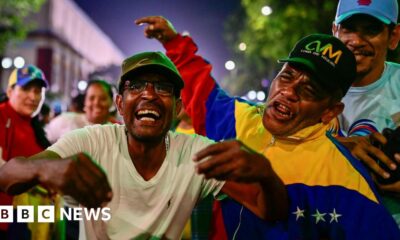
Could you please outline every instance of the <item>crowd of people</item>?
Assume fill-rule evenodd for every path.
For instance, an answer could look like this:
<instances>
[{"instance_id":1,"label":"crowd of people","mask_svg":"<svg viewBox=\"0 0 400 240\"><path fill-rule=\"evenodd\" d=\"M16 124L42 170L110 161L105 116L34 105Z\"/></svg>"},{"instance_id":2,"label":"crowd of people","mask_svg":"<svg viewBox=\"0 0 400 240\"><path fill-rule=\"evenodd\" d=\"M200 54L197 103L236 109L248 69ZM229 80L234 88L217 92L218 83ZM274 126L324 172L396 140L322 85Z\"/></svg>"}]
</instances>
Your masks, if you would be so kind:
<instances>
[{"instance_id":1,"label":"crowd of people","mask_svg":"<svg viewBox=\"0 0 400 240\"><path fill-rule=\"evenodd\" d=\"M0 239L179 239L185 230L184 239L191 238L185 226L192 215L192 238L205 237L212 239L400 239L400 180L382 184L378 179L389 179L400 163L400 153L387 157L379 146L389 141L380 133L386 128L394 129L400 125L400 64L386 61L388 51L396 49L400 39L400 26L398 22L398 5L396 0L371 1L367 4L354 0L340 0L330 35L314 33L300 39L286 57L280 58L281 69L272 82L264 105L228 95L212 76L210 63L197 53L198 47L192 38L178 33L171 22L160 16L149 16L135 20L138 25L146 24L144 35L159 41L167 52L142 52L127 58L121 63L121 75L115 97L109 83L100 79L90 80L79 111L64 113L49 121L37 114L42 106L48 82L40 69L31 65L13 71L9 79L6 98L0 103L0 205L54 205L58 208L80 206L90 208L109 207L111 216L108 221L90 219L66 224L58 219L51 223L0 223ZM198 211L207 212L212 220L199 221ZM119 122L110 113L114 103L121 117ZM198 234L199 228L206 234Z\"/></svg>"}]
</instances>

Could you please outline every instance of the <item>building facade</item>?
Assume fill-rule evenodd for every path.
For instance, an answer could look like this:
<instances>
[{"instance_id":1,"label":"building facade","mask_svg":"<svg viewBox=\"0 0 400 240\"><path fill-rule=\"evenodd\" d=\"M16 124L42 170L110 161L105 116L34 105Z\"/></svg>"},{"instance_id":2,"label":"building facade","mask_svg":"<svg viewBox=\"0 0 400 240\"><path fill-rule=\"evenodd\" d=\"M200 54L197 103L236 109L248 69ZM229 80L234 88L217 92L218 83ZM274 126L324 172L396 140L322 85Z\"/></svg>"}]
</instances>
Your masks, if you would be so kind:
<instances>
[{"instance_id":1,"label":"building facade","mask_svg":"<svg viewBox=\"0 0 400 240\"><path fill-rule=\"evenodd\" d=\"M73 0L48 0L42 7L40 11L26 19L27 23L35 25L34 29L28 33L27 38L23 41L9 43L4 57L14 59L19 56L25 59L25 64L32 64L36 65L43 70L50 84L50 94L67 101L77 90L78 81L88 79L90 73L106 68L113 65L120 65L124 57L123 53L119 50L106 34L100 30L98 26L77 6ZM7 86L7 79L14 67L11 67L6 69L2 68L2 80L1 87L4 91ZM105 79L114 83L117 79Z\"/></svg>"}]
</instances>

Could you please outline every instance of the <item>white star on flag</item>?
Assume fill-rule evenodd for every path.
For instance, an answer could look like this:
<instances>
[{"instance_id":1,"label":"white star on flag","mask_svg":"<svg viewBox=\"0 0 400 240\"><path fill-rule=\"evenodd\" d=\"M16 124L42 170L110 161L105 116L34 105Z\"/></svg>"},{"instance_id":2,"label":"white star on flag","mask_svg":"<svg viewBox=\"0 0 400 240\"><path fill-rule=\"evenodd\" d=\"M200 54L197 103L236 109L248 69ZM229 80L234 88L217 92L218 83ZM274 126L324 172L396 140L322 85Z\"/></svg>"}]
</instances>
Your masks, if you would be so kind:
<instances>
[{"instance_id":1,"label":"white star on flag","mask_svg":"<svg viewBox=\"0 0 400 240\"><path fill-rule=\"evenodd\" d=\"M305 217L304 214L305 210L301 210L297 205L297 209L294 213L293 211L292 214L296 215L296 221L301 217Z\"/></svg>"},{"instance_id":2,"label":"white star on flag","mask_svg":"<svg viewBox=\"0 0 400 240\"><path fill-rule=\"evenodd\" d=\"M320 221L321 221L325 222L324 215L325 217L326 213L320 213L318 209L316 209L316 213L312 215L312 216L316 218L316 224Z\"/></svg>"},{"instance_id":3,"label":"white star on flag","mask_svg":"<svg viewBox=\"0 0 400 240\"><path fill-rule=\"evenodd\" d=\"M342 216L342 214L337 214L335 208L334 208L332 213L329 213L329 214L331 217L330 223L334 222L332 221L338 222L338 218Z\"/></svg>"}]
</instances>

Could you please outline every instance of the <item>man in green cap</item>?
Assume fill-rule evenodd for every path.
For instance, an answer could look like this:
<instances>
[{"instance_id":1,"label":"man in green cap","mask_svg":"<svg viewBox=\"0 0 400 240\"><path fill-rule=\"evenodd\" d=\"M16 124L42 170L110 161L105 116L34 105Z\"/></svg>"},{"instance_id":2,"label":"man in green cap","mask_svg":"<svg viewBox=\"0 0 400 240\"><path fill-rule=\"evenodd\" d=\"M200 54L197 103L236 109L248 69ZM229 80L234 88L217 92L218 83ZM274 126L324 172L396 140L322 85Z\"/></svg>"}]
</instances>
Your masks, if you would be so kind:
<instances>
[{"instance_id":1,"label":"man in green cap","mask_svg":"<svg viewBox=\"0 0 400 240\"><path fill-rule=\"evenodd\" d=\"M277 177L267 159L263 156L250 150L239 141L230 141L214 144L212 141L198 135L187 135L174 133L169 131L172 121L181 107L180 92L183 86L183 81L173 63L161 52L145 52L130 57L123 62L122 71L116 103L119 112L123 117L125 125L103 125L91 126L73 131L65 135L47 150L28 159L14 158L0 168L0 187L5 191L11 193L19 193L38 183L45 185L52 191L56 191L73 197L87 207L97 207L107 205L110 209L111 219L107 222L91 220L85 222L86 239L175 239L179 238L195 204L201 199L210 194L216 195L222 191L248 208L259 217L269 220L278 220L287 217L287 196L282 181Z\"/></svg>"}]
</instances>

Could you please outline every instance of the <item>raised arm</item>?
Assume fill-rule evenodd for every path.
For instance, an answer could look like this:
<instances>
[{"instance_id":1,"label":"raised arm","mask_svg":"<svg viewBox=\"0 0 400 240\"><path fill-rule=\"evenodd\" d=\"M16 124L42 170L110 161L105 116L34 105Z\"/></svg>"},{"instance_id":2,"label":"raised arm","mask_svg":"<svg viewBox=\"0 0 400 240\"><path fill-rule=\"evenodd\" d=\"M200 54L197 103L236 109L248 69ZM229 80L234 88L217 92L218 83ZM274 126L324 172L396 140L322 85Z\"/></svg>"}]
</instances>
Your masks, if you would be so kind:
<instances>
[{"instance_id":1,"label":"raised arm","mask_svg":"<svg viewBox=\"0 0 400 240\"><path fill-rule=\"evenodd\" d=\"M146 37L159 40L165 48L167 56L172 60L177 67L185 83L185 87L182 90L182 99L186 111L193 121L193 125L196 133L206 136L215 140L227 139L235 137L235 122L234 110L236 100L225 93L218 85L211 74L212 68L211 64L196 53L198 49L196 45L190 37L181 35L177 33L170 22L164 18L159 16L143 17L135 22L138 24L147 24L144 31Z\"/></svg>"},{"instance_id":2,"label":"raised arm","mask_svg":"<svg viewBox=\"0 0 400 240\"><path fill-rule=\"evenodd\" d=\"M44 151L29 158L14 158L9 161L0 167L0 189L9 194L19 194L28 190L34 186L40 184L50 191L50 193L58 193L71 196L83 205L87 207L99 207L112 199L112 192L106 176L103 170L91 160L90 156L84 153L80 153L68 158L63 159L55 153L51 151Z\"/></svg>"},{"instance_id":3,"label":"raised arm","mask_svg":"<svg viewBox=\"0 0 400 240\"><path fill-rule=\"evenodd\" d=\"M246 207L259 217L266 220L282 220L288 218L288 207L289 203L286 189L281 179L277 176L270 163L264 156L255 152L236 139L211 145L197 153L194 161L197 161L197 173L204 174L206 179L213 178L227 181L222 189L222 191Z\"/></svg>"}]
</instances>

